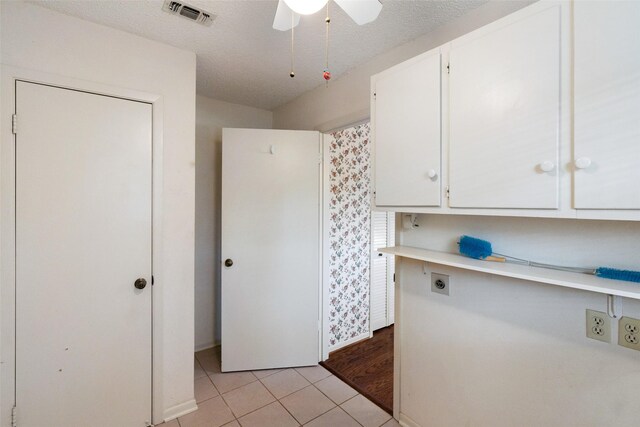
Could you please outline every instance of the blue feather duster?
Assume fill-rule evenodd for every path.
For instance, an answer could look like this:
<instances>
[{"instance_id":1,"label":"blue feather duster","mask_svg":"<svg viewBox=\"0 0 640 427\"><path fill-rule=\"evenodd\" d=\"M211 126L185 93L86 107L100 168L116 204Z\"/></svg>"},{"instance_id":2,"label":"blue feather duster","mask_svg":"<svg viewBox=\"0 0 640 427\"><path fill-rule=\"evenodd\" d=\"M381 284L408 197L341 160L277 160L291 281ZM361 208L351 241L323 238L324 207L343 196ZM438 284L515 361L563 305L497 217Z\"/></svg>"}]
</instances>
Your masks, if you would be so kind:
<instances>
[{"instance_id":1,"label":"blue feather duster","mask_svg":"<svg viewBox=\"0 0 640 427\"><path fill-rule=\"evenodd\" d=\"M466 235L462 235L459 241L459 251L461 254L474 259L507 262L537 267L594 275L603 278L640 283L640 271L623 270L606 267L600 267L595 269L574 267L569 267L539 263L493 252L491 242Z\"/></svg>"}]
</instances>

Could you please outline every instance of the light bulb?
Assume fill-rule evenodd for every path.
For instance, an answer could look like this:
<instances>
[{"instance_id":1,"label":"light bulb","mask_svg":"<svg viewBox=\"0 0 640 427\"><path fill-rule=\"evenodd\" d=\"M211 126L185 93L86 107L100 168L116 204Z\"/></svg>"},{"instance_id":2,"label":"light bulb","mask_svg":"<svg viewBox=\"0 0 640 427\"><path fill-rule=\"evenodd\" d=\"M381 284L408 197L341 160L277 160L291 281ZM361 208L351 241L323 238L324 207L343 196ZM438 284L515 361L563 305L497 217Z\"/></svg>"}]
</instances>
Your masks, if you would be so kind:
<instances>
[{"instance_id":1,"label":"light bulb","mask_svg":"<svg viewBox=\"0 0 640 427\"><path fill-rule=\"evenodd\" d=\"M328 0L284 0L288 7L296 13L302 15L309 15L317 12L321 9L327 4Z\"/></svg>"}]
</instances>

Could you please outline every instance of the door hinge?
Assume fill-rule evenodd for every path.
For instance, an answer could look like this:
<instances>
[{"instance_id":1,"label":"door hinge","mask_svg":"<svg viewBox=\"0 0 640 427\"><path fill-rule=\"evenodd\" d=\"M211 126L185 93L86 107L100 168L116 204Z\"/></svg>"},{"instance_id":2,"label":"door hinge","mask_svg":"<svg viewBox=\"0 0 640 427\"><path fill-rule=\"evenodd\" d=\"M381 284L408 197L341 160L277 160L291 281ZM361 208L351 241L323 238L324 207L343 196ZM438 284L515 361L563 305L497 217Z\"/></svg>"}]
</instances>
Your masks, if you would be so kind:
<instances>
[{"instance_id":1,"label":"door hinge","mask_svg":"<svg viewBox=\"0 0 640 427\"><path fill-rule=\"evenodd\" d=\"M445 192L445 196L448 200L450 197L450 189L447 185Z\"/></svg>"},{"instance_id":2,"label":"door hinge","mask_svg":"<svg viewBox=\"0 0 640 427\"><path fill-rule=\"evenodd\" d=\"M450 74L450 63L448 63L446 69L447 67L447 74Z\"/></svg>"},{"instance_id":3,"label":"door hinge","mask_svg":"<svg viewBox=\"0 0 640 427\"><path fill-rule=\"evenodd\" d=\"M375 92L374 91L373 96L373 97L375 101L377 97L377 93Z\"/></svg>"},{"instance_id":4,"label":"door hinge","mask_svg":"<svg viewBox=\"0 0 640 427\"><path fill-rule=\"evenodd\" d=\"M151 277L151 285L154 285L154 280L155 282L153 274Z\"/></svg>"},{"instance_id":5,"label":"door hinge","mask_svg":"<svg viewBox=\"0 0 640 427\"><path fill-rule=\"evenodd\" d=\"M17 406L14 405L12 408L11 417L11 426L13 427L17 427Z\"/></svg>"},{"instance_id":6,"label":"door hinge","mask_svg":"<svg viewBox=\"0 0 640 427\"><path fill-rule=\"evenodd\" d=\"M12 132L14 135L17 134L17 116L18 115L14 114L12 116Z\"/></svg>"},{"instance_id":7,"label":"door hinge","mask_svg":"<svg viewBox=\"0 0 640 427\"><path fill-rule=\"evenodd\" d=\"M393 281L395 284L396 279L396 275L394 272L393 277Z\"/></svg>"},{"instance_id":8,"label":"door hinge","mask_svg":"<svg viewBox=\"0 0 640 427\"><path fill-rule=\"evenodd\" d=\"M319 153L318 158L318 164L322 164L323 162L323 157L322 153Z\"/></svg>"}]
</instances>

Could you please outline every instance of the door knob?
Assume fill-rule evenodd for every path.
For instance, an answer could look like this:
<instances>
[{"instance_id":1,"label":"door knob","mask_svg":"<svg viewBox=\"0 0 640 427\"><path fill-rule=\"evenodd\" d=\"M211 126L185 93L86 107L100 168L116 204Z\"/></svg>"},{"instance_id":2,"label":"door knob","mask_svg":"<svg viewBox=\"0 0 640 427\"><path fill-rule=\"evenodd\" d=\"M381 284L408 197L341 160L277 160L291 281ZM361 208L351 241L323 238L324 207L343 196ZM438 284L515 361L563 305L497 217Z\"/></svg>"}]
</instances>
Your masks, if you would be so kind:
<instances>
[{"instance_id":1,"label":"door knob","mask_svg":"<svg viewBox=\"0 0 640 427\"><path fill-rule=\"evenodd\" d=\"M233 261L230 259L226 259L224 263L225 266L227 267L231 267L233 265Z\"/></svg>"},{"instance_id":2,"label":"door knob","mask_svg":"<svg viewBox=\"0 0 640 427\"><path fill-rule=\"evenodd\" d=\"M138 278L134 283L135 288L140 290L145 288L147 284L147 283L146 279L142 278Z\"/></svg>"},{"instance_id":3,"label":"door knob","mask_svg":"<svg viewBox=\"0 0 640 427\"><path fill-rule=\"evenodd\" d=\"M437 177L437 172L435 170L431 169L427 172L428 177L431 179L433 179Z\"/></svg>"}]
</instances>

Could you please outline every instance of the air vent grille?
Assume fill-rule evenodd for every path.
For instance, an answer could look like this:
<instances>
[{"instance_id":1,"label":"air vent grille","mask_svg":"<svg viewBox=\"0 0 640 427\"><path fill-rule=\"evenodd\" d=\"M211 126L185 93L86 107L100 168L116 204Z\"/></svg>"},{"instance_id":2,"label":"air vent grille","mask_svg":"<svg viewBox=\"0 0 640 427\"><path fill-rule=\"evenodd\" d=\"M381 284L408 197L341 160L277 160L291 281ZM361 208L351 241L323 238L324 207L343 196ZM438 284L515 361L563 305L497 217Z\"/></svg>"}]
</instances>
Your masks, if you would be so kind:
<instances>
[{"instance_id":1,"label":"air vent grille","mask_svg":"<svg viewBox=\"0 0 640 427\"><path fill-rule=\"evenodd\" d=\"M185 3L173 0L165 0L162 9L171 14L180 16L205 26L211 26L215 17L215 15Z\"/></svg>"}]
</instances>

